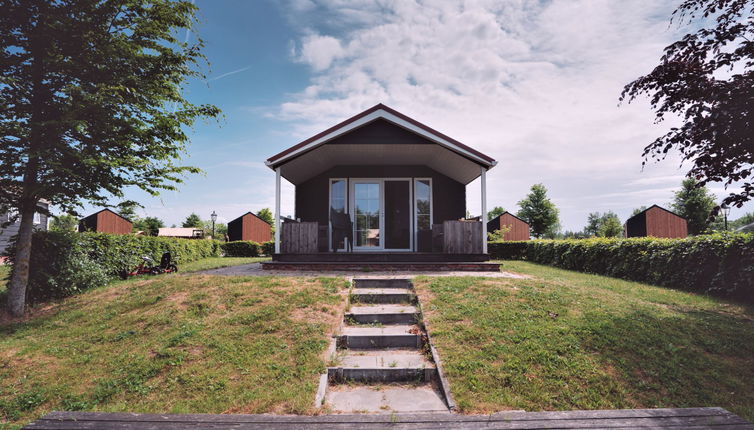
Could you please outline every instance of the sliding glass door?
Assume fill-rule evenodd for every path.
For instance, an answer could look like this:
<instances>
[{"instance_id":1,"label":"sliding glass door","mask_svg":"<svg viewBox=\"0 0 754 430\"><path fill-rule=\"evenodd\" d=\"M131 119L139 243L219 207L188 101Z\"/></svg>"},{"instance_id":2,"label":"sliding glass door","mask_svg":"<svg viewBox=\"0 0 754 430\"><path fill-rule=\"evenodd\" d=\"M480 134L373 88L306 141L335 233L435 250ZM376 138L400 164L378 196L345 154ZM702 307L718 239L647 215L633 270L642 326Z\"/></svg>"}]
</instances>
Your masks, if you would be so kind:
<instances>
[{"instance_id":1,"label":"sliding glass door","mask_svg":"<svg viewBox=\"0 0 754 430\"><path fill-rule=\"evenodd\" d=\"M376 250L384 248L382 230L383 232L382 184L382 180L352 180L352 192L354 231L354 249L365 250Z\"/></svg>"}]
</instances>

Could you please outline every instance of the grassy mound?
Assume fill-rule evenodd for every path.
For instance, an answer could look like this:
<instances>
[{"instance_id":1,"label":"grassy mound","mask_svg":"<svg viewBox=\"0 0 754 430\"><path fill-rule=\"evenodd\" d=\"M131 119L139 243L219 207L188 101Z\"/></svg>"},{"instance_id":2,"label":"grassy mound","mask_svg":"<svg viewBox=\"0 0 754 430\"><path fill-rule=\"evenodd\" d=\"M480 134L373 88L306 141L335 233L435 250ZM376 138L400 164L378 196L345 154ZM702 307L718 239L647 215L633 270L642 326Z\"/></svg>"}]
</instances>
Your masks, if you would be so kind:
<instances>
[{"instance_id":1,"label":"grassy mound","mask_svg":"<svg viewBox=\"0 0 754 430\"><path fill-rule=\"evenodd\" d=\"M54 304L36 307L26 321L0 324L0 421L20 425L53 410L76 410L193 413L264 413L311 413L319 375L324 368L323 352L338 322L337 314L343 307L345 282L341 279L289 278L236 278L201 275L166 275L159 277L120 282Z\"/></svg>"},{"instance_id":2,"label":"grassy mound","mask_svg":"<svg viewBox=\"0 0 754 430\"><path fill-rule=\"evenodd\" d=\"M750 420L754 419L754 386L750 383L754 363L754 308L688 293L600 276L577 273L524 262L505 262L504 269L531 275L532 279L422 278L415 283L423 304L424 317L444 365L456 401L464 412L485 413L507 409L550 410L721 406Z\"/></svg>"}]
</instances>

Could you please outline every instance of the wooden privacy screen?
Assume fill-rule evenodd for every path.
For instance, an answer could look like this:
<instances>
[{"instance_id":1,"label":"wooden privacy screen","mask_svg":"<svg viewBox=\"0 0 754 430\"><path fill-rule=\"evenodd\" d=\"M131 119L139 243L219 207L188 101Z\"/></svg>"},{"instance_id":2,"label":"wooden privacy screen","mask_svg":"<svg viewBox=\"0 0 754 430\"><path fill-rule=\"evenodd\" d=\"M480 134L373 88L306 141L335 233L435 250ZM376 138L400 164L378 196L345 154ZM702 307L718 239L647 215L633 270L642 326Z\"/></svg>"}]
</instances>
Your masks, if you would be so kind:
<instances>
[{"instance_id":1,"label":"wooden privacy screen","mask_svg":"<svg viewBox=\"0 0 754 430\"><path fill-rule=\"evenodd\" d=\"M286 222L282 224L281 237L281 249L282 253L318 253L318 236L319 230L317 222Z\"/></svg>"},{"instance_id":2,"label":"wooden privacy screen","mask_svg":"<svg viewBox=\"0 0 754 430\"><path fill-rule=\"evenodd\" d=\"M482 222L455 221L443 221L443 252L450 254L482 254Z\"/></svg>"}]
</instances>

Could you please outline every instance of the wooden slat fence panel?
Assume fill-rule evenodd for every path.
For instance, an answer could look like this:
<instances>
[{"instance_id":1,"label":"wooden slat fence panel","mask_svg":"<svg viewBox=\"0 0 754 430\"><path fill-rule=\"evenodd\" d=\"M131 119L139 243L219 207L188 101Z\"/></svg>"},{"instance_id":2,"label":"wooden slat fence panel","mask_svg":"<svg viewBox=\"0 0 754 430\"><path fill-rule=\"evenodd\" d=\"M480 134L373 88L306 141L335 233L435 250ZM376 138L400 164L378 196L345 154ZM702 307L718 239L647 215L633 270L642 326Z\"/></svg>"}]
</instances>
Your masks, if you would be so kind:
<instances>
[{"instance_id":1,"label":"wooden slat fence panel","mask_svg":"<svg viewBox=\"0 0 754 430\"><path fill-rule=\"evenodd\" d=\"M319 227L317 222L303 222L297 223L287 222L282 224L281 241L281 249L282 253L300 253L305 254L318 252Z\"/></svg>"},{"instance_id":2,"label":"wooden slat fence panel","mask_svg":"<svg viewBox=\"0 0 754 430\"><path fill-rule=\"evenodd\" d=\"M454 221L444 221L443 226L443 252L450 254L482 254L482 222Z\"/></svg>"}]
</instances>

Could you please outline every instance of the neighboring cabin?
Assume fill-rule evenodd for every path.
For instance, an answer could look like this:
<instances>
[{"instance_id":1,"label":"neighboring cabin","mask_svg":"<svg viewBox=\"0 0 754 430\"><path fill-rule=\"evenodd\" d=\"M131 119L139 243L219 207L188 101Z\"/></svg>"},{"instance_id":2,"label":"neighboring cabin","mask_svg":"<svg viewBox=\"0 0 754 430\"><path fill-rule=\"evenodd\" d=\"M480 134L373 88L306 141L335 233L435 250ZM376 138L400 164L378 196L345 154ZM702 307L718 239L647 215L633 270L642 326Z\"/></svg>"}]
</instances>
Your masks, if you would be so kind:
<instances>
[{"instance_id":1,"label":"neighboring cabin","mask_svg":"<svg viewBox=\"0 0 754 430\"><path fill-rule=\"evenodd\" d=\"M13 213L6 213L4 214L0 214L0 253L6 251L10 244L11 238L17 234L20 224L18 220L4 228L2 228L2 224L6 223L13 217ZM38 212L34 214L33 222L35 230L41 230L46 231L48 223L48 216ZM40 209L47 210L49 206L48 201L41 201L37 204Z\"/></svg>"},{"instance_id":2,"label":"neighboring cabin","mask_svg":"<svg viewBox=\"0 0 754 430\"><path fill-rule=\"evenodd\" d=\"M624 226L626 237L646 237L648 236L662 238L684 238L688 236L687 220L680 216L668 210L657 205L652 206L628 219Z\"/></svg>"},{"instance_id":3,"label":"neighboring cabin","mask_svg":"<svg viewBox=\"0 0 754 430\"><path fill-rule=\"evenodd\" d=\"M109 209L104 209L80 220L79 225L79 232L90 231L114 234L131 234L133 231L133 224L125 218Z\"/></svg>"},{"instance_id":4,"label":"neighboring cabin","mask_svg":"<svg viewBox=\"0 0 754 430\"><path fill-rule=\"evenodd\" d=\"M227 223L227 232L229 241L251 241L259 243L268 242L272 240L272 232L271 227L268 223L251 212L245 214Z\"/></svg>"},{"instance_id":5,"label":"neighboring cabin","mask_svg":"<svg viewBox=\"0 0 754 430\"><path fill-rule=\"evenodd\" d=\"M494 232L505 228L510 229L501 237L506 241L524 241L530 239L530 231L528 223L512 214L507 211L488 222L488 232Z\"/></svg>"}]
</instances>

